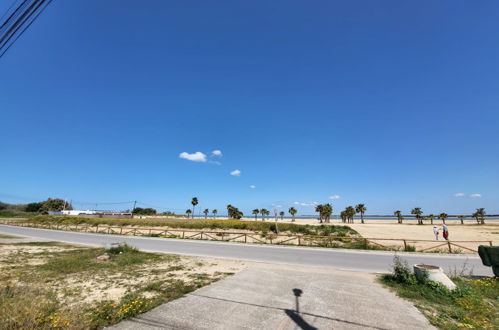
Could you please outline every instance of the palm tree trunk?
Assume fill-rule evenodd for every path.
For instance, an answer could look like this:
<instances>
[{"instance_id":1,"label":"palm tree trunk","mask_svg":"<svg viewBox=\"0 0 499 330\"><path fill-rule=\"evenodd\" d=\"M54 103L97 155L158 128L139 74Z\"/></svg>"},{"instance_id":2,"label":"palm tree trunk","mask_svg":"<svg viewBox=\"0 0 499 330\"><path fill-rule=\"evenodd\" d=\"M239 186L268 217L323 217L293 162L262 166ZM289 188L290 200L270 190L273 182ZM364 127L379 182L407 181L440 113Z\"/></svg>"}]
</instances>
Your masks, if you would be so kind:
<instances>
[{"instance_id":1,"label":"palm tree trunk","mask_svg":"<svg viewBox=\"0 0 499 330\"><path fill-rule=\"evenodd\" d=\"M361 223L364 224L363 211L361 214Z\"/></svg>"},{"instance_id":2,"label":"palm tree trunk","mask_svg":"<svg viewBox=\"0 0 499 330\"><path fill-rule=\"evenodd\" d=\"M192 211L193 209L192 215L192 219L194 219L194 211L195 207L193 204L193 208Z\"/></svg>"}]
</instances>

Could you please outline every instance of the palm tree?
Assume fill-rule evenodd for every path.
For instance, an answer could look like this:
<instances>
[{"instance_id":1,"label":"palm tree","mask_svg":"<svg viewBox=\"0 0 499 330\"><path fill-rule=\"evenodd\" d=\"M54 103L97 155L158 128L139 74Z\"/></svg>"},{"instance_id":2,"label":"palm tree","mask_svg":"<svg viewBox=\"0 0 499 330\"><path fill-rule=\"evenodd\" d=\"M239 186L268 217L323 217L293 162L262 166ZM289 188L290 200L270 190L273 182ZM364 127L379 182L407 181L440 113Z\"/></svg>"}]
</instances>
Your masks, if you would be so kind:
<instances>
[{"instance_id":1,"label":"palm tree","mask_svg":"<svg viewBox=\"0 0 499 330\"><path fill-rule=\"evenodd\" d=\"M444 225L446 220L449 216L449 215L443 212L444 213L440 213L438 216L438 218L442 220Z\"/></svg>"},{"instance_id":2,"label":"palm tree","mask_svg":"<svg viewBox=\"0 0 499 330\"><path fill-rule=\"evenodd\" d=\"M253 215L255 215L255 220L257 220L257 216L260 212L260 210L258 209L253 209L252 212Z\"/></svg>"},{"instance_id":3,"label":"palm tree","mask_svg":"<svg viewBox=\"0 0 499 330\"><path fill-rule=\"evenodd\" d=\"M347 216L346 211L342 211L340 212L340 216L341 218L343 223L345 223L347 219Z\"/></svg>"},{"instance_id":4,"label":"palm tree","mask_svg":"<svg viewBox=\"0 0 499 330\"><path fill-rule=\"evenodd\" d=\"M265 215L269 214L270 212L267 210L263 208L263 209L260 210L260 212L262 216L262 221L265 221Z\"/></svg>"},{"instance_id":5,"label":"palm tree","mask_svg":"<svg viewBox=\"0 0 499 330\"><path fill-rule=\"evenodd\" d=\"M216 215L218 211L215 209L213 209L212 212L214 219L216 218Z\"/></svg>"},{"instance_id":6,"label":"palm tree","mask_svg":"<svg viewBox=\"0 0 499 330\"><path fill-rule=\"evenodd\" d=\"M207 219L207 216L209 212L209 209L205 209L203 212L205 215L205 219Z\"/></svg>"},{"instance_id":7,"label":"palm tree","mask_svg":"<svg viewBox=\"0 0 499 330\"><path fill-rule=\"evenodd\" d=\"M194 218L194 210L196 205L198 205L198 201L197 197L193 197L191 201L192 206L193 204L192 213L192 218Z\"/></svg>"},{"instance_id":8,"label":"palm tree","mask_svg":"<svg viewBox=\"0 0 499 330\"><path fill-rule=\"evenodd\" d=\"M320 223L322 223L324 210L323 211L324 206L321 204L320 204L316 206L315 211L315 212L319 213L319 219Z\"/></svg>"},{"instance_id":9,"label":"palm tree","mask_svg":"<svg viewBox=\"0 0 499 330\"><path fill-rule=\"evenodd\" d=\"M281 218L282 221L285 214L285 212L284 211L280 211L279 214Z\"/></svg>"},{"instance_id":10,"label":"palm tree","mask_svg":"<svg viewBox=\"0 0 499 330\"><path fill-rule=\"evenodd\" d=\"M428 220L429 218L432 225L433 223L433 221L435 217L433 214L429 214L428 216Z\"/></svg>"},{"instance_id":11,"label":"palm tree","mask_svg":"<svg viewBox=\"0 0 499 330\"><path fill-rule=\"evenodd\" d=\"M476 220L478 225L479 223L480 225L479 216L477 212L473 212L475 213L472 213L471 217L474 217Z\"/></svg>"},{"instance_id":12,"label":"palm tree","mask_svg":"<svg viewBox=\"0 0 499 330\"><path fill-rule=\"evenodd\" d=\"M354 217L356 213L355 208L351 207L353 206L348 206L345 210L347 217L349 223L354 223Z\"/></svg>"},{"instance_id":13,"label":"palm tree","mask_svg":"<svg viewBox=\"0 0 499 330\"><path fill-rule=\"evenodd\" d=\"M423 213L420 207L417 207L411 210L411 214L415 215L416 219L418 220L418 224L422 225L423 224L423 220L421 218L422 213Z\"/></svg>"},{"instance_id":14,"label":"palm tree","mask_svg":"<svg viewBox=\"0 0 499 330\"><path fill-rule=\"evenodd\" d=\"M295 220L295 215L297 212L297 210L295 208L291 207L288 211L292 217L292 222L296 221Z\"/></svg>"},{"instance_id":15,"label":"palm tree","mask_svg":"<svg viewBox=\"0 0 499 330\"><path fill-rule=\"evenodd\" d=\"M229 219L242 219L240 218L244 215L243 214L238 208L233 206L229 204L227 207L228 215Z\"/></svg>"},{"instance_id":16,"label":"palm tree","mask_svg":"<svg viewBox=\"0 0 499 330\"><path fill-rule=\"evenodd\" d=\"M467 217L463 215L461 215L457 217L460 219L461 224L464 224L464 219Z\"/></svg>"},{"instance_id":17,"label":"palm tree","mask_svg":"<svg viewBox=\"0 0 499 330\"><path fill-rule=\"evenodd\" d=\"M476 213L477 222L480 224L485 224L484 218L486 213L484 208L477 208L475 213Z\"/></svg>"},{"instance_id":18,"label":"palm tree","mask_svg":"<svg viewBox=\"0 0 499 330\"><path fill-rule=\"evenodd\" d=\"M364 223L364 219L363 217L366 210L366 208L364 204L359 204L355 206L355 210L358 214L359 212L361 216L361 223Z\"/></svg>"},{"instance_id":19,"label":"palm tree","mask_svg":"<svg viewBox=\"0 0 499 330\"><path fill-rule=\"evenodd\" d=\"M327 203L322 206L322 211L324 219L326 223L330 223L330 218L333 212L333 207L331 204Z\"/></svg>"},{"instance_id":20,"label":"palm tree","mask_svg":"<svg viewBox=\"0 0 499 330\"><path fill-rule=\"evenodd\" d=\"M394 215L397 216L398 222L400 224L402 223L403 219L403 218L402 214L400 210L396 210L395 212L394 210Z\"/></svg>"},{"instance_id":21,"label":"palm tree","mask_svg":"<svg viewBox=\"0 0 499 330\"><path fill-rule=\"evenodd\" d=\"M189 215L193 212L192 211L191 209L187 209L185 213L186 213L188 219L189 219Z\"/></svg>"}]
</instances>

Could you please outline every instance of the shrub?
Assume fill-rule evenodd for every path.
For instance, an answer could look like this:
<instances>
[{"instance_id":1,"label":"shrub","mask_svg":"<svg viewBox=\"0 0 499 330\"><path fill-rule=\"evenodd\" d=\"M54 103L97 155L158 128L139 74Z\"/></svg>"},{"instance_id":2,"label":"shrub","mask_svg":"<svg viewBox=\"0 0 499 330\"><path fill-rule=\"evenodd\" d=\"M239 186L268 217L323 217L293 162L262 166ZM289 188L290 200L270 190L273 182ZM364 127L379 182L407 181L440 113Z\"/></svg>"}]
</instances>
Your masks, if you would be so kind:
<instances>
[{"instance_id":1,"label":"shrub","mask_svg":"<svg viewBox=\"0 0 499 330\"><path fill-rule=\"evenodd\" d=\"M110 254L116 255L124 253L135 253L139 251L137 248L129 246L128 244L124 243L120 244L119 244L109 247L111 248L106 249L106 252Z\"/></svg>"},{"instance_id":2,"label":"shrub","mask_svg":"<svg viewBox=\"0 0 499 330\"><path fill-rule=\"evenodd\" d=\"M410 269L406 261L401 260L399 256L395 256L393 266L393 272L390 278L397 283L413 285L419 283L414 273Z\"/></svg>"},{"instance_id":3,"label":"shrub","mask_svg":"<svg viewBox=\"0 0 499 330\"><path fill-rule=\"evenodd\" d=\"M416 247L413 245L411 245L407 244L404 249L405 252L416 252Z\"/></svg>"},{"instance_id":4,"label":"shrub","mask_svg":"<svg viewBox=\"0 0 499 330\"><path fill-rule=\"evenodd\" d=\"M222 220L194 219L190 220L178 219L121 219L91 218L68 216L39 215L31 218L29 221L33 222L51 224L55 223L64 224L80 224L85 223L93 226L103 224L115 226L163 226L171 228L200 229L221 230L233 229L240 230L246 230L256 232L276 232L276 224L271 222L232 220ZM341 236L358 236L357 232L348 226L336 225L322 225L318 226L293 224L287 223L278 223L278 229L279 233L289 233L316 236L336 235Z\"/></svg>"}]
</instances>

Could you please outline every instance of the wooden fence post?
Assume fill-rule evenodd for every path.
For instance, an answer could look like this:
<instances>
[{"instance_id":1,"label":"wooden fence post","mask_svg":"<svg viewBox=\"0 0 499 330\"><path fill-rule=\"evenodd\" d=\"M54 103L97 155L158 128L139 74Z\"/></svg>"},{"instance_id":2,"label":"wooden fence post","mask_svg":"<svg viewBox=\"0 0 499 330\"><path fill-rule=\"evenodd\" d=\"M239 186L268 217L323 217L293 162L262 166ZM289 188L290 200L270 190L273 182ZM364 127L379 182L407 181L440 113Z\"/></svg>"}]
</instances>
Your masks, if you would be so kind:
<instances>
[{"instance_id":1,"label":"wooden fence post","mask_svg":"<svg viewBox=\"0 0 499 330\"><path fill-rule=\"evenodd\" d=\"M244 242L247 243L247 233L245 233L244 236Z\"/></svg>"},{"instance_id":2,"label":"wooden fence post","mask_svg":"<svg viewBox=\"0 0 499 330\"><path fill-rule=\"evenodd\" d=\"M448 245L449 253L452 253L451 245L450 241L447 241Z\"/></svg>"},{"instance_id":3,"label":"wooden fence post","mask_svg":"<svg viewBox=\"0 0 499 330\"><path fill-rule=\"evenodd\" d=\"M404 246L404 251L407 251L407 244L405 239L403 240Z\"/></svg>"}]
</instances>

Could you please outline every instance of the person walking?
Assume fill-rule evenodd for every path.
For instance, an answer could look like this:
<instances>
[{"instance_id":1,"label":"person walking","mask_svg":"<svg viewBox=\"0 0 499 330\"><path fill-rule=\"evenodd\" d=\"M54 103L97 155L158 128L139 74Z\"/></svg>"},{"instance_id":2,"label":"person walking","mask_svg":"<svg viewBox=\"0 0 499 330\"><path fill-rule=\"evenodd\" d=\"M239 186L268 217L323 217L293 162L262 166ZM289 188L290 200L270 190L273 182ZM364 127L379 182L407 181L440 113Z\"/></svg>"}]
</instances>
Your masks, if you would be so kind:
<instances>
[{"instance_id":1,"label":"person walking","mask_svg":"<svg viewBox=\"0 0 499 330\"><path fill-rule=\"evenodd\" d=\"M445 240L448 240L449 234L448 228L444 223L443 228L443 236Z\"/></svg>"},{"instance_id":2,"label":"person walking","mask_svg":"<svg viewBox=\"0 0 499 330\"><path fill-rule=\"evenodd\" d=\"M439 240L439 230L435 224L433 227L433 232L435 236L435 239L438 240Z\"/></svg>"}]
</instances>

